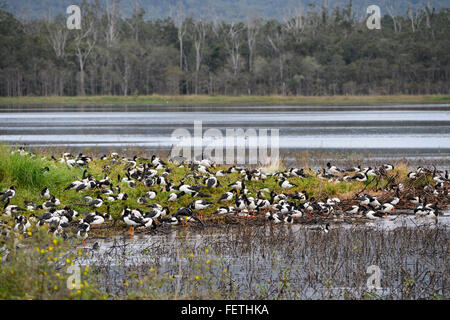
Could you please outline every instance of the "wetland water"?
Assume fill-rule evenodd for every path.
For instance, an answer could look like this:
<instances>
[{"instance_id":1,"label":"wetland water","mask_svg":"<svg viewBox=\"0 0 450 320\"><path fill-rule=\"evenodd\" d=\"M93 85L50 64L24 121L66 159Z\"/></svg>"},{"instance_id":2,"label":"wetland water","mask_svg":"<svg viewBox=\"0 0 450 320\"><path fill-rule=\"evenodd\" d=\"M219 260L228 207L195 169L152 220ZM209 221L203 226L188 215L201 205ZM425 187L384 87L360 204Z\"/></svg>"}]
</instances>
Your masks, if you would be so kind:
<instances>
[{"instance_id":1,"label":"wetland water","mask_svg":"<svg viewBox=\"0 0 450 320\"><path fill-rule=\"evenodd\" d=\"M0 106L0 142L12 144L26 144L38 147L60 147L69 149L96 148L100 151L109 150L119 150L125 147L137 147L149 150L170 150L172 145L171 134L176 128L186 128L193 134L194 121L202 121L204 131L210 128L219 128L225 134L225 129L279 129L280 155L284 153L294 155L303 151L339 154L341 158L355 153L382 159L390 158L425 159L444 162L447 166L450 156L450 104L445 104L433 105L348 106L175 106L171 105L157 106L50 106Z\"/></svg>"},{"instance_id":2,"label":"wetland water","mask_svg":"<svg viewBox=\"0 0 450 320\"><path fill-rule=\"evenodd\" d=\"M142 277L152 275L151 268L158 270L158 277L168 280L158 289L161 295L177 290L177 280L181 279L178 288L183 295L195 291L199 298L211 298L211 292L215 290L223 297L237 299L327 299L362 298L371 293L387 299L449 298L450 288L449 249L448 249L450 217L448 212L437 222L403 215L392 221L377 221L364 224L351 225L334 222L328 234L311 230L311 225L274 225L267 223L263 226L225 226L200 230L168 230L166 234L143 234L133 237L117 237L101 240L97 239L89 240L87 247L91 247L97 241L100 245L99 250L89 250L89 256L81 258L80 264L98 265L103 275L101 284L108 291L120 295L129 290L142 289L135 283ZM367 289L367 268L373 264L381 269L381 288L375 291ZM131 274L136 279L134 283L128 280ZM122 284L126 281L130 283L126 288ZM191 280L200 275L199 281Z\"/></svg>"}]
</instances>

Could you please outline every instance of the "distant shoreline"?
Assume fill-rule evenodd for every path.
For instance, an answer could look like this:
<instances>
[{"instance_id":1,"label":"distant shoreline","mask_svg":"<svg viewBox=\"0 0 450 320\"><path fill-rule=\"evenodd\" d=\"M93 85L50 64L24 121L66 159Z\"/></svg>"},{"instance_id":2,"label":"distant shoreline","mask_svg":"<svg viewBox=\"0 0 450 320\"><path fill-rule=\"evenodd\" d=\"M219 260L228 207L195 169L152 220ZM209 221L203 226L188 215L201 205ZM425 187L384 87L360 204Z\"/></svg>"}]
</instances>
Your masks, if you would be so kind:
<instances>
[{"instance_id":1,"label":"distant shoreline","mask_svg":"<svg viewBox=\"0 0 450 320\"><path fill-rule=\"evenodd\" d=\"M244 106L255 105L355 105L366 104L371 105L380 104L385 105L402 103L413 104L427 104L450 103L450 95L387 95L383 96L379 95L359 96L232 96L186 95L171 96L155 95L148 95L146 96L80 96L62 97L58 96L38 97L0 97L0 105L71 105L75 104L92 105L109 105L113 104L120 105L164 105L168 104L173 105L179 104L186 105L240 105Z\"/></svg>"}]
</instances>

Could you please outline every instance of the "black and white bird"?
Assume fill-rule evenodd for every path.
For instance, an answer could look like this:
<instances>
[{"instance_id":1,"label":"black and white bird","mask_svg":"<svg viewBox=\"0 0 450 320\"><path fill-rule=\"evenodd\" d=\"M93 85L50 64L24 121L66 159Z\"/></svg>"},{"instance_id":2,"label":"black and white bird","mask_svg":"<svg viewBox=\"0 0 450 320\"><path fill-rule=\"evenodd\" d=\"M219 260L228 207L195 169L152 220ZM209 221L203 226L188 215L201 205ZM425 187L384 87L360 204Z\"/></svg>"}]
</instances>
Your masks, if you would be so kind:
<instances>
[{"instance_id":1,"label":"black and white bird","mask_svg":"<svg viewBox=\"0 0 450 320\"><path fill-rule=\"evenodd\" d=\"M345 213L354 215L357 214L360 209L360 207L358 206L354 205L344 210Z\"/></svg>"},{"instance_id":2,"label":"black and white bird","mask_svg":"<svg viewBox=\"0 0 450 320\"><path fill-rule=\"evenodd\" d=\"M234 189L230 191L225 193L219 198L218 202L226 202L226 203L230 202L233 198L236 191L235 189Z\"/></svg>"},{"instance_id":3,"label":"black and white bird","mask_svg":"<svg viewBox=\"0 0 450 320\"><path fill-rule=\"evenodd\" d=\"M189 196L187 195L192 195L192 194L200 191L200 188L196 186L192 186L185 184L184 184L179 187L180 192L181 191L184 191L186 195L187 198Z\"/></svg>"},{"instance_id":4,"label":"black and white bird","mask_svg":"<svg viewBox=\"0 0 450 320\"><path fill-rule=\"evenodd\" d=\"M379 208L380 206L381 208L381 204L378 200L377 197L373 197L369 195L367 195L369 199L369 206L375 209Z\"/></svg>"},{"instance_id":5,"label":"black and white bird","mask_svg":"<svg viewBox=\"0 0 450 320\"><path fill-rule=\"evenodd\" d=\"M47 187L43 189L40 193L40 195L44 198L48 200L52 197L51 196L49 189Z\"/></svg>"},{"instance_id":6,"label":"black and white bird","mask_svg":"<svg viewBox=\"0 0 450 320\"><path fill-rule=\"evenodd\" d=\"M310 230L318 231L321 232L325 233L329 233L330 229L330 225L328 222L325 226L321 226L311 227Z\"/></svg>"},{"instance_id":7,"label":"black and white bird","mask_svg":"<svg viewBox=\"0 0 450 320\"><path fill-rule=\"evenodd\" d=\"M269 212L266 213L266 218L270 221L276 224L281 223L282 221L277 213L274 213L269 211Z\"/></svg>"},{"instance_id":8,"label":"black and white bird","mask_svg":"<svg viewBox=\"0 0 450 320\"><path fill-rule=\"evenodd\" d=\"M203 223L197 216L198 213L194 211L192 207L190 205L189 207L185 207L181 208L175 213L174 212L173 217L177 218L181 217L185 217L185 223L186 225L187 221L197 221L203 224Z\"/></svg>"},{"instance_id":9,"label":"black and white bird","mask_svg":"<svg viewBox=\"0 0 450 320\"><path fill-rule=\"evenodd\" d=\"M126 224L130 226L130 235L134 235L134 228L137 227L143 226L145 224L143 215L141 211L139 210L132 210L127 208L122 212L123 214L121 218Z\"/></svg>"},{"instance_id":10,"label":"black and white bird","mask_svg":"<svg viewBox=\"0 0 450 320\"><path fill-rule=\"evenodd\" d=\"M383 215L374 211L375 210L367 210L365 213L365 217L368 219L373 220L377 220L383 217Z\"/></svg>"},{"instance_id":11,"label":"black and white bird","mask_svg":"<svg viewBox=\"0 0 450 320\"><path fill-rule=\"evenodd\" d=\"M407 175L408 178L413 180L417 179L418 175L418 174L419 173L415 172L411 171L413 172L409 172Z\"/></svg>"},{"instance_id":12,"label":"black and white bird","mask_svg":"<svg viewBox=\"0 0 450 320\"><path fill-rule=\"evenodd\" d=\"M200 214L201 212L201 211L206 209L213 204L212 202L204 200L197 200L192 203L192 207L196 210L200 210Z\"/></svg>"},{"instance_id":13,"label":"black and white bird","mask_svg":"<svg viewBox=\"0 0 450 320\"><path fill-rule=\"evenodd\" d=\"M386 215L384 216L386 216L391 213L394 209L394 205L393 205L390 203L385 203L381 205L381 207L380 211Z\"/></svg>"},{"instance_id":14,"label":"black and white bird","mask_svg":"<svg viewBox=\"0 0 450 320\"><path fill-rule=\"evenodd\" d=\"M283 178L279 181L279 186L283 188L284 189L288 190L297 186L298 185L294 184Z\"/></svg>"},{"instance_id":15,"label":"black and white bird","mask_svg":"<svg viewBox=\"0 0 450 320\"><path fill-rule=\"evenodd\" d=\"M80 225L79 226L77 234L77 239L85 241L88 237L88 233L90 230L90 224L85 222Z\"/></svg>"},{"instance_id":16,"label":"black and white bird","mask_svg":"<svg viewBox=\"0 0 450 320\"><path fill-rule=\"evenodd\" d=\"M234 207L230 206L225 206L217 209L213 214L234 214L236 213L236 209Z\"/></svg>"},{"instance_id":17,"label":"black and white bird","mask_svg":"<svg viewBox=\"0 0 450 320\"><path fill-rule=\"evenodd\" d=\"M108 211L106 214L102 214L96 211L92 213L87 213L86 217L80 220L80 224L84 223L85 222L90 224L91 225L99 225L103 224L106 220L111 220L112 218L109 213L109 208Z\"/></svg>"},{"instance_id":18,"label":"black and white bird","mask_svg":"<svg viewBox=\"0 0 450 320\"><path fill-rule=\"evenodd\" d=\"M94 199L87 204L87 206L91 207L100 208L103 204L104 202L101 196L99 194L96 199Z\"/></svg>"},{"instance_id":19,"label":"black and white bird","mask_svg":"<svg viewBox=\"0 0 450 320\"><path fill-rule=\"evenodd\" d=\"M16 187L14 185L9 188L9 189L5 191L0 193L0 201L4 201L10 199L12 199L15 195L16 191Z\"/></svg>"},{"instance_id":20,"label":"black and white bird","mask_svg":"<svg viewBox=\"0 0 450 320\"><path fill-rule=\"evenodd\" d=\"M8 197L7 201L4 206L4 210L3 215L6 216L10 217L22 211L26 211L26 210L18 206L14 205L10 205L10 200Z\"/></svg>"},{"instance_id":21,"label":"black and white bird","mask_svg":"<svg viewBox=\"0 0 450 320\"><path fill-rule=\"evenodd\" d=\"M398 204L400 200L400 197L398 189L397 188L396 194L395 196L386 200L385 202L388 203L392 204L394 206Z\"/></svg>"},{"instance_id":22,"label":"black and white bird","mask_svg":"<svg viewBox=\"0 0 450 320\"><path fill-rule=\"evenodd\" d=\"M333 174L339 174L343 171L342 170L333 165L332 166L330 162L328 162L327 165L327 167L330 173Z\"/></svg>"},{"instance_id":23,"label":"black and white bird","mask_svg":"<svg viewBox=\"0 0 450 320\"><path fill-rule=\"evenodd\" d=\"M154 200L156 198L157 194L157 192L155 191L149 190L151 191L149 191L143 196L149 199L150 200Z\"/></svg>"},{"instance_id":24,"label":"black and white bird","mask_svg":"<svg viewBox=\"0 0 450 320\"><path fill-rule=\"evenodd\" d=\"M173 202L177 201L179 199L185 195L185 193L186 192L182 191L178 193L171 193L168 198L168 201Z\"/></svg>"},{"instance_id":25,"label":"black and white bird","mask_svg":"<svg viewBox=\"0 0 450 320\"><path fill-rule=\"evenodd\" d=\"M236 181L236 182L229 184L228 187L230 187L238 191L238 192L243 189L245 189L245 185L244 181Z\"/></svg>"},{"instance_id":26,"label":"black and white bird","mask_svg":"<svg viewBox=\"0 0 450 320\"><path fill-rule=\"evenodd\" d=\"M367 181L368 177L366 173L364 172L359 172L357 173L349 179L354 180L356 180L362 182Z\"/></svg>"},{"instance_id":27,"label":"black and white bird","mask_svg":"<svg viewBox=\"0 0 450 320\"><path fill-rule=\"evenodd\" d=\"M219 187L221 186L220 183L216 177L212 176L208 177L210 178L205 178L203 181L207 188L208 189Z\"/></svg>"},{"instance_id":28,"label":"black and white bird","mask_svg":"<svg viewBox=\"0 0 450 320\"><path fill-rule=\"evenodd\" d=\"M40 209L47 210L58 207L60 204L59 200L52 196L52 198L48 201L44 202L43 204L38 206L37 208Z\"/></svg>"},{"instance_id":29,"label":"black and white bird","mask_svg":"<svg viewBox=\"0 0 450 320\"><path fill-rule=\"evenodd\" d=\"M367 195L363 195L358 197L357 196L356 201L358 201L360 205L369 205L370 201L370 199Z\"/></svg>"},{"instance_id":30,"label":"black and white bird","mask_svg":"<svg viewBox=\"0 0 450 320\"><path fill-rule=\"evenodd\" d=\"M29 228L31 228L32 225L31 224L25 216L21 215L20 215L15 218L15 223L14 230L18 232L25 233L26 233Z\"/></svg>"},{"instance_id":31,"label":"black and white bird","mask_svg":"<svg viewBox=\"0 0 450 320\"><path fill-rule=\"evenodd\" d=\"M415 197L410 196L412 197L408 197L407 200L416 205L420 204L421 202L422 204L422 199L418 196L413 196Z\"/></svg>"}]
</instances>

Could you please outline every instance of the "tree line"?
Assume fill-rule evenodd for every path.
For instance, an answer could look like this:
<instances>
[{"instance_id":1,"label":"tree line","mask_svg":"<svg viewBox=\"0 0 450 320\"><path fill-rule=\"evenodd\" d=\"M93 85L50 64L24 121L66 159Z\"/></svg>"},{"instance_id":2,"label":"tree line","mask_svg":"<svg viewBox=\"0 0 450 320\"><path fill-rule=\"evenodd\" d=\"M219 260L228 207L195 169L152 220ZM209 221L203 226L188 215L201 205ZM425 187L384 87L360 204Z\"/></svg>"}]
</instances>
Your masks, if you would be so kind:
<instances>
[{"instance_id":1,"label":"tree line","mask_svg":"<svg viewBox=\"0 0 450 320\"><path fill-rule=\"evenodd\" d=\"M449 94L450 54L450 8L436 10L429 5L409 9L401 16L390 11L381 18L381 30L368 30L364 19L358 18L351 1L334 7L306 8L300 6L283 19L264 20L255 15L248 15L244 21L228 22L209 17L195 18L186 15L181 6L174 7L166 19L145 19L145 10L137 5L131 16L126 17L121 13L119 0L112 0L105 3L84 1L80 6L82 11L82 30L67 30L65 15L28 20L17 17L0 5L0 96L142 95L146 94L304 95L423 94Z\"/></svg>"}]
</instances>

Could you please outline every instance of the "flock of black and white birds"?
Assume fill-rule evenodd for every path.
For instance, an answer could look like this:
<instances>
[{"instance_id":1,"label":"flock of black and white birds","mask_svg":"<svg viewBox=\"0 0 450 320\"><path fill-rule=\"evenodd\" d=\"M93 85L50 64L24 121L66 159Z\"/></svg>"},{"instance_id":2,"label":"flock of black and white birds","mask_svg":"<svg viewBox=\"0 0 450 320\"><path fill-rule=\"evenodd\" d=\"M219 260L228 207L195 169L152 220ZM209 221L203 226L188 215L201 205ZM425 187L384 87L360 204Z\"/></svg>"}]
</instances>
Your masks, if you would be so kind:
<instances>
[{"instance_id":1,"label":"flock of black and white birds","mask_svg":"<svg viewBox=\"0 0 450 320\"><path fill-rule=\"evenodd\" d=\"M49 233L66 238L69 230L74 230L77 238L85 241L92 226L101 225L110 220L112 226L120 222L129 226L131 235L137 230L155 229L162 225L186 225L190 223L205 225L205 217L230 216L250 219L262 218L275 224L305 222L319 216L326 224L311 229L328 232L330 227L327 219L359 218L372 220L383 219L392 219L396 206L408 207L408 202L417 218L437 218L448 203L448 187L450 182L448 172L420 167L408 173L402 182L396 182L397 175L392 164L385 164L377 168L360 166L343 169L330 164L316 172L300 168L291 168L268 173L262 169L246 168L234 166L218 170L214 162L206 159L192 162L169 161L170 165L155 155L148 159L136 157L131 158L121 157L115 152L98 158L102 162L102 179L89 173L93 158L80 153L76 156L65 152L59 159L52 157L46 160L65 164L69 170L75 168L84 168L83 175L66 186L63 192L79 195L78 203L62 204L47 187L40 192L41 203L37 205L31 201L24 201L23 206L12 204L18 191L12 186L0 193L0 201L4 203L3 216L14 217L14 231L25 233L33 225L46 225ZM326 182L339 183L346 181L360 181L362 191L346 200L328 196L324 191L315 198L312 191L298 191L299 181L315 176ZM381 184L376 187L379 192L365 193L367 182ZM21 148L15 151L23 156L36 156ZM177 183L173 183L174 171L184 177ZM417 187L415 182L425 176L425 186ZM146 193L136 195L136 188L145 187ZM219 197L216 188L223 188L225 192ZM112 206L121 210L114 214L110 212ZM73 208L86 208L81 214ZM181 202L189 204L181 207L176 205ZM236 180L230 183L229 174ZM117 176L111 176L113 170ZM194 181L190 185L185 181Z\"/></svg>"}]
</instances>

